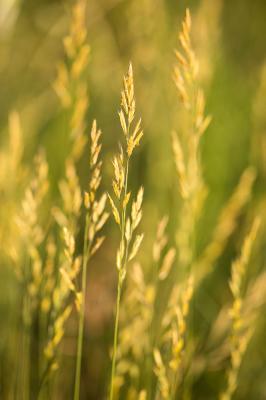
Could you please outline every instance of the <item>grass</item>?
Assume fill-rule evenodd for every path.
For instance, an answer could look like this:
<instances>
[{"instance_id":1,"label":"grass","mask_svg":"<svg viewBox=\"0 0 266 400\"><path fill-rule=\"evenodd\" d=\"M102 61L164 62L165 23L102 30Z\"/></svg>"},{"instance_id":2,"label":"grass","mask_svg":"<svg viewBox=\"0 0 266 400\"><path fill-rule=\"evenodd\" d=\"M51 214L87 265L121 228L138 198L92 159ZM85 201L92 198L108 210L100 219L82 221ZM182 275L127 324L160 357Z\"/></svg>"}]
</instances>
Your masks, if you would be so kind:
<instances>
[{"instance_id":1,"label":"grass","mask_svg":"<svg viewBox=\"0 0 266 400\"><path fill-rule=\"evenodd\" d=\"M114 201L109 194L109 198L115 221L118 225L121 233L120 244L117 252L116 265L118 273L117 297L112 360L111 378L110 387L110 399L114 399L114 383L116 372L116 363L120 308L121 294L125 278L127 273L128 263L136 256L143 238L143 234L139 235L134 234L142 218L142 211L141 209L143 197L143 187L140 188L136 200L132 202L131 215L128 211L128 207L131 195L131 193L128 189L129 171L130 160L136 146L138 146L143 133L140 127L140 119L135 126L133 125L135 114L135 104L133 74L132 66L130 63L127 75L124 78L124 85L121 102L122 107L119 113L119 116L122 130L125 137L125 145L120 147L120 153L115 157L113 162L114 170L113 191L119 206L116 206Z\"/></svg>"},{"instance_id":2,"label":"grass","mask_svg":"<svg viewBox=\"0 0 266 400\"><path fill-rule=\"evenodd\" d=\"M149 187L137 155L141 158L144 146L151 144L143 133L143 121L136 116L137 79L131 62L123 79L120 109L118 113L121 134L118 138L118 152L112 159L112 183L108 182L108 156L105 146L107 132L102 133L94 119L88 136L88 128L90 117L89 87L87 78L90 50L87 40L86 0L77 0L72 8L69 32L63 41L65 58L58 66L54 88L65 116L66 147L64 165L55 192L51 184L53 171L44 149L40 149L32 164L26 162L22 131L18 112L10 113L9 129L10 143L0 154L0 165L10 173L10 180L1 174L0 187L3 194L3 206L8 212L7 221L3 215L0 232L4 244L3 261L11 269L19 300L13 306L17 313L17 330L9 330L21 344L21 357L14 353L12 346L7 348L7 369L14 364L15 378L7 379L7 374L1 375L0 396L4 399L95 398L153 400L213 398L218 395L221 400L246 397L241 366L247 364L244 357L252 337L256 340L256 329L262 319L260 311L266 301L254 296L254 287L265 287L265 274L260 266L253 272L252 265L265 263L259 251L263 243L263 211L247 211L247 206L254 197L253 190L256 174L254 166L246 167L231 195L220 211L213 231L203 241L198 238L206 233L201 227L202 220L208 213L208 191L202 145L209 131L211 118L208 114L201 76L207 76L202 72L193 37L193 18L187 8L181 25L173 70L173 77L179 122L163 132L172 148L171 164L175 171L171 193L175 210L166 209L168 215L158 220L144 196L143 182ZM88 366L96 371L102 356L87 357L93 343L87 340L95 334L88 323L90 312L96 312L88 300L94 275L90 272L101 268L105 261L115 277L116 295L111 300L114 317L109 314L107 339L110 353L104 356L108 361L100 396L90 397ZM209 284L217 293L219 311L213 313L211 303L205 306L211 317L204 332L198 327L203 321L204 310L197 311L197 299ZM263 125L261 106L263 99L262 84L254 108L259 131ZM239 250L233 239L247 230L247 234ZM211 393L205 394L204 380L211 382L215 371L215 385L207 385ZM141 182L132 179L139 167ZM97 295L101 301L105 288L99 288ZM113 221L109 221L108 199ZM100 345L104 348L104 337L99 337ZM158 180L165 179L158 169ZM85 165L86 185L82 173ZM224 268L217 272L216 265Z\"/></svg>"}]
</instances>

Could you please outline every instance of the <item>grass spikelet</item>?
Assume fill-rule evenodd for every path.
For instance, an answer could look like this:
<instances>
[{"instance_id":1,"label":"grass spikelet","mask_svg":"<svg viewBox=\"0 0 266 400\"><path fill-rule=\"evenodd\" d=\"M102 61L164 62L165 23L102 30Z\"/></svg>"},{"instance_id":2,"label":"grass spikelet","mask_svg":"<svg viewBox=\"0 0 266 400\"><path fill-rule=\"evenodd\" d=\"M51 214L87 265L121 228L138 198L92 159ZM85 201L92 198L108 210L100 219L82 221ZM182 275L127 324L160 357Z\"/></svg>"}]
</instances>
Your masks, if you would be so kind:
<instances>
[{"instance_id":1,"label":"grass spikelet","mask_svg":"<svg viewBox=\"0 0 266 400\"><path fill-rule=\"evenodd\" d=\"M168 220L166 216L159 221L157 229L156 236L152 249L152 256L150 261L149 270L151 276L145 274L143 266L138 263L134 263L131 268L128 275L127 283L121 305L121 313L119 334L119 338L117 348L117 360L115 384L116 388L116 393L123 387L126 382L130 382L130 389L138 393L139 388L138 383L142 380L142 376L147 374L148 378L147 384L147 396L151 396L153 389L151 386L152 379L153 357L153 351L156 346L161 327L157 325L158 321L156 297L160 296L159 287L160 281L166 280L168 276L175 259L175 249L169 246L166 231ZM134 339L138 337L137 341Z\"/></svg>"},{"instance_id":2,"label":"grass spikelet","mask_svg":"<svg viewBox=\"0 0 266 400\"><path fill-rule=\"evenodd\" d=\"M89 166L90 172L90 177L88 188L84 195L84 204L86 212L83 248L83 253L82 257L76 255L76 238L78 231L78 222L81 211L82 197L79 182L74 164L69 160L66 165L66 178L60 182L60 190L62 198L62 209L54 208L54 215L58 223L61 227L64 244L64 249L61 257L60 278L54 291L53 300L53 313L55 317L51 325L51 332L50 339L46 347L45 353L48 360L48 364L44 372L44 376L48 376L49 372L55 370L54 366L56 362L56 352L64 333L63 328L72 308L68 303L72 295L79 316L79 320L77 344L77 357L75 378L74 399L79 398L82 348L85 310L85 303L87 267L90 259L100 247L105 237L99 234L106 222L109 215L105 210L107 196L104 194L100 196L98 192L101 180L101 167L102 163L99 159L101 147L99 140L101 135L101 131L97 129L96 121L94 120L91 131L91 142ZM77 285L77 281L81 271L81 288ZM60 328L60 334L54 329L59 326ZM59 319L60 323L56 323Z\"/></svg>"},{"instance_id":3,"label":"grass spikelet","mask_svg":"<svg viewBox=\"0 0 266 400\"><path fill-rule=\"evenodd\" d=\"M238 258L232 263L231 272L231 276L229 284L233 298L233 303L229 313L232 322L231 328L230 349L231 364L227 373L227 386L224 392L220 396L220 400L230 400L232 397L237 387L238 375L243 356L244 354L252 332L250 327L245 327L243 319L243 287L246 270L250 260L251 251L254 244L259 226L259 220L257 217L254 221L250 230L244 241L239 258Z\"/></svg>"},{"instance_id":4,"label":"grass spikelet","mask_svg":"<svg viewBox=\"0 0 266 400\"><path fill-rule=\"evenodd\" d=\"M51 235L50 235L47 240L45 252L46 254L46 258L44 264L43 270L44 280L42 287L41 302L41 310L45 315L49 314L52 304L52 295L55 285L55 271L56 253L57 251L55 242L55 238Z\"/></svg>"},{"instance_id":5,"label":"grass spikelet","mask_svg":"<svg viewBox=\"0 0 266 400\"><path fill-rule=\"evenodd\" d=\"M205 101L203 91L199 86L197 78L199 66L191 42L191 19L189 10L186 10L186 14L182 25L182 29L179 35L180 50L176 50L176 65L174 69L174 81L181 101L187 114L189 125L182 135L173 134L173 149L178 179L180 194L183 201L179 229L177 235L177 240L179 251L179 256L181 264L185 266L191 265L193 254L193 248L194 234L197 218L202 207L206 192L205 186L203 182L202 170L199 151L200 139L210 123L210 117L205 115Z\"/></svg>"},{"instance_id":6,"label":"grass spikelet","mask_svg":"<svg viewBox=\"0 0 266 400\"><path fill-rule=\"evenodd\" d=\"M101 135L101 131L97 129L96 121L94 121L91 130L90 163L90 173L89 190L84 195L84 203L86 211L83 250L82 270L81 289L80 295L78 340L77 355L77 359L75 379L74 399L79 400L82 348L85 311L86 291L87 271L88 263L90 259L100 247L104 240L104 236L100 236L100 232L104 226L109 216L109 213L105 211L107 198L106 193L100 196L98 192L101 181L101 169L102 163L99 159L101 149L101 145L99 142Z\"/></svg>"},{"instance_id":7,"label":"grass spikelet","mask_svg":"<svg viewBox=\"0 0 266 400\"><path fill-rule=\"evenodd\" d=\"M27 252L30 262L30 269L25 269L20 271L23 283L26 284L28 293L33 300L36 299L41 281L41 273L42 259L40 251L40 246L45 236L45 227L41 218L41 210L43 206L44 200L48 190L48 166L44 154L40 153L35 159L35 167L36 173L25 193L21 208L22 208L21 214L17 218L17 223L21 232L21 234L24 238Z\"/></svg>"},{"instance_id":8,"label":"grass spikelet","mask_svg":"<svg viewBox=\"0 0 266 400\"><path fill-rule=\"evenodd\" d=\"M157 228L156 239L153 245L153 259L156 263L160 260L162 251L163 251L167 243L168 238L165 232L166 227L168 223L168 218L169 217L165 216L160 221Z\"/></svg>"},{"instance_id":9,"label":"grass spikelet","mask_svg":"<svg viewBox=\"0 0 266 400\"><path fill-rule=\"evenodd\" d=\"M171 326L172 343L171 358L169 365L173 372L172 385L171 391L173 398L175 398L177 389L179 385L181 378L181 366L182 360L185 344L185 336L187 328L187 319L189 311L191 298L192 298L194 287L193 278L190 276L186 282L186 286L181 294L180 304L176 308L175 306L176 319L175 323Z\"/></svg>"},{"instance_id":10,"label":"grass spikelet","mask_svg":"<svg viewBox=\"0 0 266 400\"><path fill-rule=\"evenodd\" d=\"M163 399L169 399L170 395L170 390L169 383L166 371L166 368L163 362L162 357L160 352L156 347L153 354L154 356L155 365L154 372L158 379L159 383L159 388L161 395Z\"/></svg>"},{"instance_id":11,"label":"grass spikelet","mask_svg":"<svg viewBox=\"0 0 266 400\"><path fill-rule=\"evenodd\" d=\"M138 392L138 383L141 379L143 372L140 367L144 357L150 352L150 342L149 333L152 317L152 311L155 295L154 286L145 279L142 266L137 262L132 265L128 274L127 284L125 290L121 305L121 314L119 332L119 338L117 348L117 358L115 382L116 391L117 393L129 379L130 383L130 389ZM138 337L137 341L134 339Z\"/></svg>"},{"instance_id":12,"label":"grass spikelet","mask_svg":"<svg viewBox=\"0 0 266 400\"><path fill-rule=\"evenodd\" d=\"M78 231L78 221L81 213L82 197L79 181L73 160L69 158L66 163L65 178L60 181L59 186L62 202L61 208L55 207L53 210L54 217L60 227L62 240L64 245L60 250L59 259L59 277L53 292L52 318L49 327L49 338L45 350L47 361L46 367L44 368L42 380L44 382L49 376L51 372L57 370L53 366L57 364L57 353L58 347L63 337L65 323L71 312L72 306L69 302L72 294L76 307L79 313L81 306L81 295L76 284L76 280L79 274L81 267L81 258L76 253L76 238ZM59 326L60 328L60 335L55 328ZM59 319L60 323L56 324Z\"/></svg>"},{"instance_id":13,"label":"grass spikelet","mask_svg":"<svg viewBox=\"0 0 266 400\"><path fill-rule=\"evenodd\" d=\"M46 358L46 362L42 372L41 385L43 385L53 371L57 370L58 363L57 356L58 348L63 338L65 331L65 324L72 310L72 304L69 304L69 300L70 294L73 294L77 309L80 310L80 296L76 288L75 282L80 270L81 262L81 258L75 255L75 248L76 246L74 236L65 226L62 230L62 235L64 244L64 248L60 255L59 261L60 265L59 272L59 278L52 292L52 306L51 315L52 317L49 324L48 339L44 349L44 354Z\"/></svg>"},{"instance_id":14,"label":"grass spikelet","mask_svg":"<svg viewBox=\"0 0 266 400\"><path fill-rule=\"evenodd\" d=\"M174 70L174 80L181 103L188 122L188 126L181 135L172 134L173 151L178 180L179 190L182 202L176 236L178 251L178 262L182 272L183 284L177 285L173 287L163 319L163 325L165 329L162 340L171 343L171 353L167 362L166 377L169 388L168 398L176 398L178 388L182 372L182 362L185 346L186 323L193 291L195 252L195 234L198 218L206 196L206 190L202 174L202 169L200 157L200 141L211 120L210 116L205 116L205 101L204 94L199 85L198 78L199 65L191 41L191 30L192 24L189 10L187 8L179 38L180 49L175 51L176 63ZM166 262L174 260L174 252L166 257ZM164 396L162 384L160 386L161 396Z\"/></svg>"},{"instance_id":15,"label":"grass spikelet","mask_svg":"<svg viewBox=\"0 0 266 400\"><path fill-rule=\"evenodd\" d=\"M44 153L40 152L35 159L35 174L25 192L24 198L22 202L20 215L17 216L16 221L25 247L24 262L17 266L16 272L20 280L22 292L22 319L23 323L22 336L22 342L21 371L19 371L20 379L19 388L27 395L30 391L30 374L31 368L30 359L31 355L30 340L30 336L32 328L39 305L39 292L41 292L41 286L43 282L43 274L42 243L45 239L47 225L44 224L42 212L46 195L48 190L48 166L45 158Z\"/></svg>"},{"instance_id":16,"label":"grass spikelet","mask_svg":"<svg viewBox=\"0 0 266 400\"><path fill-rule=\"evenodd\" d=\"M215 67L215 56L219 51L221 35L221 18L223 7L223 2L220 0L202 0L193 19L193 37L197 51L197 56L201 67L199 71L199 78L201 82L208 85L211 83Z\"/></svg>"},{"instance_id":17,"label":"grass spikelet","mask_svg":"<svg viewBox=\"0 0 266 400\"><path fill-rule=\"evenodd\" d=\"M121 293L127 270L127 265L136 255L143 239L143 235L136 234L135 232L141 220L142 214L143 187L139 189L136 200L132 200L131 213L128 212L129 201L131 196L128 190L129 162L135 148L138 145L143 133L140 127L140 119L134 127L132 125L134 121L135 113L135 104L133 74L132 66L130 63L128 72L124 78L121 99L121 108L119 115L121 127L125 138L124 145L120 147L119 155L115 157L113 162L114 170L113 188L116 202L109 194L109 198L114 218L120 229L121 235L119 247L117 252L116 263L118 274L117 299L112 361L112 366L110 388L110 400L112 400L114 395L114 380L116 373L116 362L119 318Z\"/></svg>"},{"instance_id":18,"label":"grass spikelet","mask_svg":"<svg viewBox=\"0 0 266 400\"><path fill-rule=\"evenodd\" d=\"M70 121L71 159L78 160L82 153L87 140L85 133L86 126L85 121L85 117L88 106L88 99L86 79L84 77L89 60L90 48L87 43L86 16L86 0L77 0L72 9L70 32L64 39L64 45L66 61L58 65L58 72L56 80L54 84L54 88L63 106L70 110Z\"/></svg>"},{"instance_id":19,"label":"grass spikelet","mask_svg":"<svg viewBox=\"0 0 266 400\"><path fill-rule=\"evenodd\" d=\"M155 357L155 362L157 366L155 373L159 381L159 390L163 398L171 399L175 399L180 381L182 377L182 362L184 354L185 344L185 338L187 330L187 320L190 304L194 289L194 285L192 276L189 276L182 288L176 286L174 291L172 293L168 307L163 317L162 324L164 328L164 333L162 339L163 345L168 344L170 347L170 353L167 359L163 362L162 356L159 364Z\"/></svg>"},{"instance_id":20,"label":"grass spikelet","mask_svg":"<svg viewBox=\"0 0 266 400\"><path fill-rule=\"evenodd\" d=\"M175 258L175 250L172 248L168 249L168 238L165 231L168 221L168 217L164 216L158 224L155 242L153 243L150 271L152 275L156 275L154 281L144 276L143 267L138 263L134 263L130 270L121 306L120 330L117 351L116 382L120 389L129 378L131 389L137 391L139 389L137 384L144 372L142 365L144 359L149 359L144 370L151 376L153 360L151 360L153 348L155 344L156 329L154 325L156 316L155 302L158 280L165 280L168 275ZM147 393L151 390L149 386ZM134 338L138 337L137 342Z\"/></svg>"},{"instance_id":21,"label":"grass spikelet","mask_svg":"<svg viewBox=\"0 0 266 400\"><path fill-rule=\"evenodd\" d=\"M61 196L62 201L62 205L61 209L57 208L54 208L53 212L56 220L61 227L65 227L69 230L75 235L77 230L77 225L78 219L80 215L82 202L82 196L79 181L76 170L75 166L71 159L68 159L66 163L65 178L62 179L59 184L59 188Z\"/></svg>"},{"instance_id":22,"label":"grass spikelet","mask_svg":"<svg viewBox=\"0 0 266 400\"><path fill-rule=\"evenodd\" d=\"M101 181L101 163L99 156L101 149L100 139L101 131L97 129L96 121L94 121L91 129L90 158L89 164L90 170L90 181L83 200L76 170L76 164L82 153L87 140L85 133L86 128L85 117L88 106L88 98L85 74L87 68L90 50L87 43L86 14L86 0L77 0L72 9L70 32L64 39L64 45L66 61L58 66L58 75L54 87L63 105L70 113L69 127L70 145L70 151L67 157L65 177L60 183L60 191L62 199L62 207L54 209L55 218L64 231L65 252L70 264L70 268L60 267L61 285L59 293L63 286L68 293L65 298L69 297L71 293L74 294L75 303L79 316L77 347L77 359L75 377L74 399L79 399L82 348L84 323L87 265L91 257L100 248L105 238L99 234L108 219L109 214L105 211L106 195L99 196L98 191ZM80 267L81 259L74 254L75 242L78 231L78 222L81 211L82 200L86 209L82 262ZM75 280L81 270L81 288L76 284Z\"/></svg>"},{"instance_id":23,"label":"grass spikelet","mask_svg":"<svg viewBox=\"0 0 266 400\"><path fill-rule=\"evenodd\" d=\"M8 125L8 141L4 149L0 150L0 182L1 202L2 204L0 214L1 223L0 226L0 247L2 255L11 261L18 279L21 279L20 256L23 245L21 238L21 232L16 223L10 223L10 220L14 220L19 213L21 206L22 197L24 196L25 182L27 186L29 178L28 171L23 161L24 151L23 134L19 115L17 111L12 111L9 116Z\"/></svg>"},{"instance_id":24,"label":"grass spikelet","mask_svg":"<svg viewBox=\"0 0 266 400\"><path fill-rule=\"evenodd\" d=\"M141 390L138 397L138 400L146 400L147 398L147 392L145 390Z\"/></svg>"}]
</instances>

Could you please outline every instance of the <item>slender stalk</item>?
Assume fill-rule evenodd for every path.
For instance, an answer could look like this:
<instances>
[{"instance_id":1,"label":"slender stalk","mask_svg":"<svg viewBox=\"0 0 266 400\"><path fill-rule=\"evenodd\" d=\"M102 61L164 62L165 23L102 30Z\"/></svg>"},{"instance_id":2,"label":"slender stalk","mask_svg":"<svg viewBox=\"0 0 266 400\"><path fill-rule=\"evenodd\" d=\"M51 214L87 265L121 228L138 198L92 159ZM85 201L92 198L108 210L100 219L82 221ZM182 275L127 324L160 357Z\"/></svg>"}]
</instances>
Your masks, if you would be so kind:
<instances>
[{"instance_id":1,"label":"slender stalk","mask_svg":"<svg viewBox=\"0 0 266 400\"><path fill-rule=\"evenodd\" d=\"M39 371L41 371L44 369L45 365L45 360L43 357L43 349L46 338L47 317L47 316L42 310L39 310L39 321L38 319L40 335L39 346Z\"/></svg>"},{"instance_id":2,"label":"slender stalk","mask_svg":"<svg viewBox=\"0 0 266 400\"><path fill-rule=\"evenodd\" d=\"M77 356L75 377L74 400L79 400L80 392L80 387L81 365L84 327L86 292L87 270L88 261L101 245L105 237L96 237L100 229L104 226L109 214L104 212L106 200L106 194L102 195L98 200L97 195L97 191L100 184L101 176L101 163L98 159L101 148L101 146L98 142L101 135L101 131L97 129L96 121L94 120L91 131L91 143L90 166L91 175L89 185L89 191L85 193L84 204L87 211L86 216L83 246L82 276L81 291L81 303L80 307L77 346Z\"/></svg>"},{"instance_id":3,"label":"slender stalk","mask_svg":"<svg viewBox=\"0 0 266 400\"><path fill-rule=\"evenodd\" d=\"M28 399L30 391L29 384L29 374L30 342L30 321L29 298L28 294L25 294L23 302L23 322L24 324L23 328L22 351L21 375L22 379L21 383L22 387L21 388L22 390L20 395L16 394L18 399L21 394L23 399Z\"/></svg>"},{"instance_id":4,"label":"slender stalk","mask_svg":"<svg viewBox=\"0 0 266 400\"><path fill-rule=\"evenodd\" d=\"M89 257L89 248L87 234L88 234L89 220L89 214L86 215L86 220L84 238L83 258L82 269L82 296L81 307L79 317L78 339L77 348L77 357L76 366L75 381L74 396L74 400L79 400L80 392L80 385L81 367L82 351L83 341L84 325L85 309L86 287L87 269L87 265Z\"/></svg>"},{"instance_id":5,"label":"slender stalk","mask_svg":"<svg viewBox=\"0 0 266 400\"><path fill-rule=\"evenodd\" d=\"M121 293L123 282L123 278L121 272L122 271L126 270L127 261L128 255L128 244L126 245L125 254L124 265L119 273L117 290L116 309L115 325L114 332L113 349L112 364L111 374L110 395L110 400L114 399L113 398L114 392L114 382L116 365L116 361L117 345L118 339L119 319L120 307ZM124 240L125 234L126 215L127 206L123 207L122 205L122 214L121 235L121 239ZM127 156L125 174L125 178L124 197L126 196L127 192L128 181L129 165L129 159Z\"/></svg>"},{"instance_id":6,"label":"slender stalk","mask_svg":"<svg viewBox=\"0 0 266 400\"><path fill-rule=\"evenodd\" d=\"M29 372L30 364L30 333L31 321L30 300L28 291L27 287L29 279L30 262L27 257L25 264L25 280L24 285L22 289L24 292L22 296L22 322L23 326L22 333L22 350L20 367L19 376L19 385L18 385L15 398L17 399L21 398L26 400L29 398L30 392Z\"/></svg>"},{"instance_id":7,"label":"slender stalk","mask_svg":"<svg viewBox=\"0 0 266 400\"><path fill-rule=\"evenodd\" d=\"M122 280L119 278L118 282L117 291L116 312L115 324L114 335L113 346L112 367L111 374L110 395L110 400L113 400L114 392L114 380L115 376L116 358L117 349L118 335L119 320L120 306L121 293L122 285Z\"/></svg>"},{"instance_id":8,"label":"slender stalk","mask_svg":"<svg viewBox=\"0 0 266 400\"><path fill-rule=\"evenodd\" d=\"M41 397L45 383L48 384L47 380L48 374L49 376L50 369L54 362L55 362L55 358L52 358L47 364L45 369L40 379L40 381L37 393L37 400L39 400Z\"/></svg>"},{"instance_id":9,"label":"slender stalk","mask_svg":"<svg viewBox=\"0 0 266 400\"><path fill-rule=\"evenodd\" d=\"M132 259L136 254L142 239L143 235L137 235L130 254L129 253L129 247L132 237L133 232L139 224L141 218L141 214L140 210L143 196L143 189L141 188L136 202L132 206L132 222L127 214L127 206L131 193L127 193L129 169L129 161L135 147L138 145L143 133L140 129L140 119L135 127L134 131L131 135L131 124L134 118L135 108L133 76L132 66L130 63L128 72L124 79L124 89L122 93L121 109L119 115L121 125L126 141L124 148L121 145L119 155L115 157L113 163L115 172L113 182L113 187L116 198L119 203L119 208L117 209L115 203L109 194L109 198L116 223L119 225L121 235L119 248L117 254L117 260L116 264L118 271L118 277L114 334L112 363L110 387L110 394L109 399L113 400L114 392L114 381L116 369L116 359L118 339L120 304L121 294L122 288L126 273L128 261ZM126 154L126 161L123 155Z\"/></svg>"}]
</instances>

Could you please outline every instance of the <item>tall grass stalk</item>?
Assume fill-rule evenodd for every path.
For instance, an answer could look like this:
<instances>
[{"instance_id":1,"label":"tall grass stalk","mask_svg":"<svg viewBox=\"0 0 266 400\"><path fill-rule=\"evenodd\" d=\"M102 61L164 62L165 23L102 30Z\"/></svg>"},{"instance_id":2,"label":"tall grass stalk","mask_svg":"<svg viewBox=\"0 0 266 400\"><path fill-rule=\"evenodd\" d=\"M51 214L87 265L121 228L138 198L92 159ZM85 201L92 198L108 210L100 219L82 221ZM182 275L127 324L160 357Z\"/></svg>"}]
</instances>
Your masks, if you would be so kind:
<instances>
[{"instance_id":1,"label":"tall grass stalk","mask_svg":"<svg viewBox=\"0 0 266 400\"><path fill-rule=\"evenodd\" d=\"M117 289L116 304L116 308L115 325L114 329L113 350L112 364L111 373L111 383L110 400L114 399L113 398L114 390L113 391L115 374L116 361L118 334L119 320L120 308L121 294L124 278L123 274L126 269L127 255L128 251L128 247L127 245L126 250L125 263L123 267L119 272ZM125 234L126 213L127 209L127 203L123 209L122 215L121 232L121 237L124 238ZM124 194L124 198L126 198L127 190L128 179L129 163L129 158L127 157L125 173L125 181Z\"/></svg>"},{"instance_id":2,"label":"tall grass stalk","mask_svg":"<svg viewBox=\"0 0 266 400\"><path fill-rule=\"evenodd\" d=\"M102 162L98 160L101 149L101 145L99 141L101 135L101 131L97 129L96 121L94 121L92 126L91 133L90 169L90 179L88 192L85 192L84 203L86 209L85 226L83 246L83 256L81 276L81 293L79 293L80 302L79 309L79 320L77 346L77 356L75 377L74 400L78 400L80 396L80 386L81 368L84 328L86 295L87 271L88 263L91 257L99 248L103 242L104 238L103 236L99 236L98 233L102 228L110 215L105 211L106 199L106 193L99 197L98 196L98 190L101 180L101 170Z\"/></svg>"},{"instance_id":3,"label":"tall grass stalk","mask_svg":"<svg viewBox=\"0 0 266 400\"><path fill-rule=\"evenodd\" d=\"M20 370L21 378L21 386L18 392L22 393L22 399L29 399L30 389L29 371L30 361L30 321L31 317L30 316L30 301L29 296L30 295L26 294L23 299L23 322L22 345L22 353L21 372ZM17 398L19 398L19 393L17 393Z\"/></svg>"},{"instance_id":4,"label":"tall grass stalk","mask_svg":"<svg viewBox=\"0 0 266 400\"><path fill-rule=\"evenodd\" d=\"M227 371L227 382L225 390L219 395L219 400L231 400L237 388L238 382L238 377L241 364L244 355L249 341L252 334L253 327L249 325L245 326L245 319L243 307L244 299L244 286L247 273L247 268L249 264L252 250L254 246L260 223L260 220L257 216L254 220L249 232L248 233L245 238L238 258L233 261L231 268L231 277L229 283L230 288L233 298L233 303L230 309L231 326L230 339L230 365Z\"/></svg>"},{"instance_id":5,"label":"tall grass stalk","mask_svg":"<svg viewBox=\"0 0 266 400\"><path fill-rule=\"evenodd\" d=\"M78 400L80 395L80 379L81 371L82 349L83 342L84 322L85 310L86 288L87 267L89 256L88 241L86 235L88 228L88 223L89 219L87 214L86 217L85 231L84 240L83 256L82 271L82 280L81 293L82 295L81 300L81 304L79 318L78 334L77 351L76 372L75 377L74 400Z\"/></svg>"},{"instance_id":6,"label":"tall grass stalk","mask_svg":"<svg viewBox=\"0 0 266 400\"><path fill-rule=\"evenodd\" d=\"M72 8L70 28L69 34L64 38L64 45L67 62L61 63L58 67L58 75L54 85L55 90L61 100L62 106L69 110L70 116L69 123L71 151L68 158L68 162L75 174L75 165L83 153L84 147L87 141L85 133L86 129L86 115L88 107L88 94L87 81L85 77L89 57L90 49L87 40L86 7L88 0L76 0ZM90 257L96 252L103 242L104 237L99 237L97 234L102 228L108 218L108 213L105 212L106 194L98 198L96 193L99 187L101 179L101 162L97 161L101 148L101 144L97 143L102 133L97 129L96 121L94 121L91 132L90 182L88 192L85 192L84 203L86 210L84 239L83 244L83 256L81 270L81 292L73 285L73 278L67 271L67 277L64 270L64 276L69 283L69 289L75 292L75 302L79 315L77 345L77 355L75 375L74 399L79 399L82 354L84 329L86 290L87 268ZM71 225L71 218L67 218L70 225L70 231L75 237L76 231ZM75 227L77 221L78 213L73 214ZM67 208L67 201L65 201L65 207L62 208L64 213ZM73 186L71 179L67 184L69 187ZM75 195L73 198L75 205Z\"/></svg>"},{"instance_id":7,"label":"tall grass stalk","mask_svg":"<svg viewBox=\"0 0 266 400\"><path fill-rule=\"evenodd\" d=\"M121 294L127 271L127 265L136 255L144 235L132 235L140 223L142 215L141 209L143 196L143 188L140 188L136 200L132 202L131 217L127 208L131 195L128 191L129 164L134 148L138 145L143 133L140 127L141 121L140 119L132 129L132 124L135 114L135 104L133 74L132 66L130 63L127 75L124 78L124 85L122 93L121 108L119 114L120 122L125 138L124 146L120 146L120 152L113 160L114 171L113 188L117 205L109 194L109 198L114 218L120 229L120 244L117 252L116 265L118 272L118 277L116 303L116 310L114 331L110 389L110 400L113 400L114 394L114 383L116 372L116 363L119 321ZM135 237L131 246L133 236Z\"/></svg>"},{"instance_id":8,"label":"tall grass stalk","mask_svg":"<svg viewBox=\"0 0 266 400\"><path fill-rule=\"evenodd\" d=\"M119 277L118 282L117 290L116 307L115 326L114 330L113 349L112 361L111 378L111 379L110 400L113 400L114 392L114 380L115 376L116 360L117 349L118 333L119 322L120 306L121 295L122 285L122 281Z\"/></svg>"}]
</instances>

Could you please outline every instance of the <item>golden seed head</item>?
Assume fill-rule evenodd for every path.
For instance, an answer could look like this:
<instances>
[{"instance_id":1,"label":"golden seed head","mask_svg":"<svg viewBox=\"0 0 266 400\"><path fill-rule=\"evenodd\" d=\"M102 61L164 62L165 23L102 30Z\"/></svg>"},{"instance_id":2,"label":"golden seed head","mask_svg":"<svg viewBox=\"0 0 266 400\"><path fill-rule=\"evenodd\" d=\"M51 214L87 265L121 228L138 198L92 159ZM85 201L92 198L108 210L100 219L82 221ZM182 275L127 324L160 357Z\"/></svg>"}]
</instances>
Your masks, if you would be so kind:
<instances>
[{"instance_id":1,"label":"golden seed head","mask_svg":"<svg viewBox=\"0 0 266 400\"><path fill-rule=\"evenodd\" d=\"M134 119L135 115L135 103L134 90L133 71L132 66L130 63L127 75L124 77L123 84L123 89L121 95L121 109L118 114L119 114L120 123L124 134L126 139L126 153L130 159L135 147L138 146L141 139L143 135L140 125L142 124L140 119L132 130L131 125Z\"/></svg>"}]
</instances>

